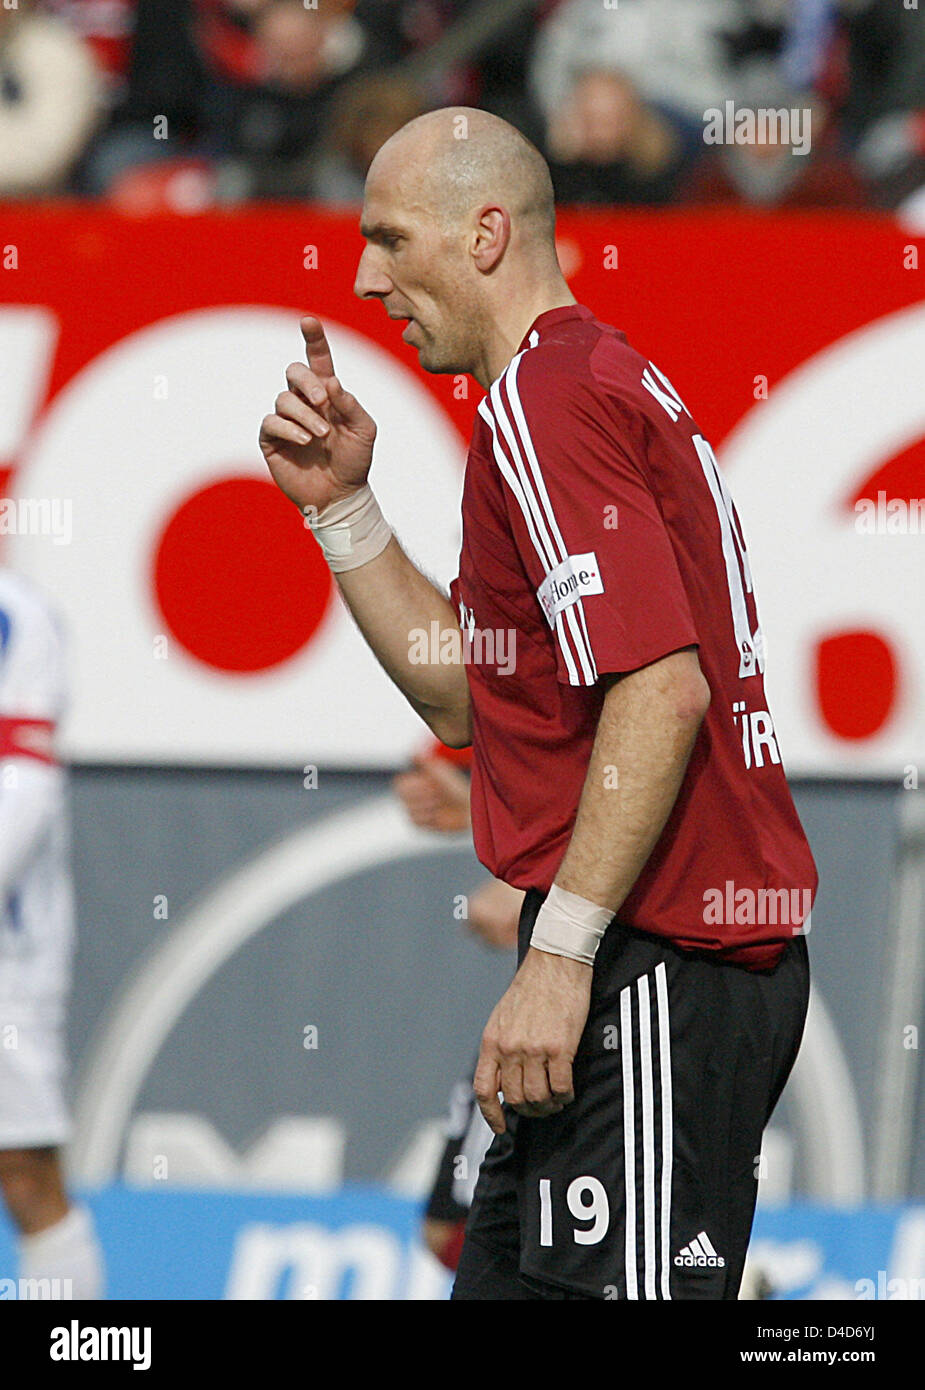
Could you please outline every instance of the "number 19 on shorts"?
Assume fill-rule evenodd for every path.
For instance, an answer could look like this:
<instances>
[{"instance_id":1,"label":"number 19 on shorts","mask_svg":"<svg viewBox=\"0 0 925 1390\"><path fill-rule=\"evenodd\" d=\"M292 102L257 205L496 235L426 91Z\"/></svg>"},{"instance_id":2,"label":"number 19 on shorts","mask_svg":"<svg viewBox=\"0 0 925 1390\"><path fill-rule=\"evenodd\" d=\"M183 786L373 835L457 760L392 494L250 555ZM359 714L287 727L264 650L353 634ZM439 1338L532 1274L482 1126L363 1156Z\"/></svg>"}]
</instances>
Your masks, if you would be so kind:
<instances>
[{"instance_id":1,"label":"number 19 on shorts","mask_svg":"<svg viewBox=\"0 0 925 1390\"><path fill-rule=\"evenodd\" d=\"M582 1176L574 1179L567 1188L565 1202L571 1221L573 1239L576 1244L588 1246L598 1244L607 1233L610 1219L609 1201L603 1185L596 1177ZM540 1225L539 1242L541 1247L551 1247L554 1242L554 1217L550 1178L539 1179L539 1215Z\"/></svg>"}]
</instances>

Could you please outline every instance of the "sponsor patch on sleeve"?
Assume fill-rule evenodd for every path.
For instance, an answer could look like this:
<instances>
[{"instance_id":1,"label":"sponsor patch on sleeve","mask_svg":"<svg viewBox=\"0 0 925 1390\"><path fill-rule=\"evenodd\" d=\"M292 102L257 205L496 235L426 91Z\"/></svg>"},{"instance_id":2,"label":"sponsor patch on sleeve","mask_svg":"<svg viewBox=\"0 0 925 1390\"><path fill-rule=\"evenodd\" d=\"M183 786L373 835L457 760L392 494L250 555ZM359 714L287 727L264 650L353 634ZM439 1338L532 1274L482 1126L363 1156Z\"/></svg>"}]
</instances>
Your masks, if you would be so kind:
<instances>
[{"instance_id":1,"label":"sponsor patch on sleeve","mask_svg":"<svg viewBox=\"0 0 925 1390\"><path fill-rule=\"evenodd\" d=\"M596 554L590 553L569 556L547 575L537 591L537 597L543 609L550 627L554 627L558 616L565 609L587 595L603 593L604 589Z\"/></svg>"}]
</instances>

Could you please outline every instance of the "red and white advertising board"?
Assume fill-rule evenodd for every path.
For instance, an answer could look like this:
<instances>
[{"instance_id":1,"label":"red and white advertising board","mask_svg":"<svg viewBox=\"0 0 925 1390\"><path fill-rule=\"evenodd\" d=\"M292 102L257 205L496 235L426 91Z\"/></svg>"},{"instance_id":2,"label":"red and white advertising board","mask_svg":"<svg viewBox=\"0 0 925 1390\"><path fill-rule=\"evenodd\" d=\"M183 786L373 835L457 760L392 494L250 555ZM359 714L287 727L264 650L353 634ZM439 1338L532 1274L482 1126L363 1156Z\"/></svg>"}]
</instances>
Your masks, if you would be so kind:
<instances>
[{"instance_id":1,"label":"red and white advertising board","mask_svg":"<svg viewBox=\"0 0 925 1390\"><path fill-rule=\"evenodd\" d=\"M343 607L301 518L270 484L256 442L257 431L301 348L299 314L315 311L328 326L338 372L379 422L373 480L387 517L414 558L439 582L454 577L460 539L459 506L466 441L481 388L471 381L426 375L379 304L357 301L351 290L361 243L355 216L295 208L134 220L99 208L0 209L0 451L13 473L0 521L7 557L51 594L70 632L73 699L64 748L75 761L345 767L398 765L421 743L421 724L380 671ZM618 327L670 377L718 451L744 524L767 645L771 703L788 769L800 774L901 776L925 762L925 514L925 357L922 246L886 218L862 216L652 213L561 213L560 255L576 297Z\"/></svg>"}]
</instances>

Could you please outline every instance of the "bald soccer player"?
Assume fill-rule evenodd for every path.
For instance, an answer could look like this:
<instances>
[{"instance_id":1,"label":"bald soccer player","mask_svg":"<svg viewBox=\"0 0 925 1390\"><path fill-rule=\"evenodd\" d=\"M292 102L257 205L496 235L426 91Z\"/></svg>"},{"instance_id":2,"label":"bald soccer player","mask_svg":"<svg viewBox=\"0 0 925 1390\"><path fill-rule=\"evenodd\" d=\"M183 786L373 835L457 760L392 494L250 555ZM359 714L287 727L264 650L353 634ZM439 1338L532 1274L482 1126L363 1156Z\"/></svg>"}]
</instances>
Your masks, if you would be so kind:
<instances>
[{"instance_id":1,"label":"bald soccer player","mask_svg":"<svg viewBox=\"0 0 925 1390\"><path fill-rule=\"evenodd\" d=\"M368 483L377 425L338 380L320 321L302 319L308 365L294 363L259 440L275 482L306 515L352 613L382 666L437 737L454 748L473 744L472 817L476 852L492 874L526 892L519 928L519 969L484 1030L474 1089L496 1139L480 1171L454 1290L454 1299L731 1299L737 1296L754 1210L762 1133L798 1052L809 992L805 932L817 874L787 786L763 684L763 647L741 527L711 449L668 377L572 296L555 257L553 192L543 157L509 125L487 113L451 107L411 121L380 149L367 176L356 294L380 301L428 372L470 373L487 393L477 408L467 462L459 575L446 595L413 565L385 522ZM448 632L422 660L420 634Z\"/></svg>"}]
</instances>

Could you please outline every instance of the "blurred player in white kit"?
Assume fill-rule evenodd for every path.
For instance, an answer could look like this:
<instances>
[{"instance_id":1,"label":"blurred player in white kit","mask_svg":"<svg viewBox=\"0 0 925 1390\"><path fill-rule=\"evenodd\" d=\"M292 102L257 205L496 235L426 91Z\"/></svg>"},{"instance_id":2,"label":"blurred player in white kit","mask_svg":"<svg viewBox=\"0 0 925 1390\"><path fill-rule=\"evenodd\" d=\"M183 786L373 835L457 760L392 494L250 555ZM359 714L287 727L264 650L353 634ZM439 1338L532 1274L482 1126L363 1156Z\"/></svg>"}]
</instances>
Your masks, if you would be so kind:
<instances>
[{"instance_id":1,"label":"blurred player in white kit","mask_svg":"<svg viewBox=\"0 0 925 1390\"><path fill-rule=\"evenodd\" d=\"M65 702L63 641L55 617L38 591L19 576L0 566L0 1192L18 1235L20 1281L50 1280L51 1297L98 1299L104 1296L103 1262L90 1211L68 1201L59 1151L70 1135L70 1119L62 1091L67 1066L64 1031L74 933L66 772L54 756L54 732Z\"/></svg>"}]
</instances>

